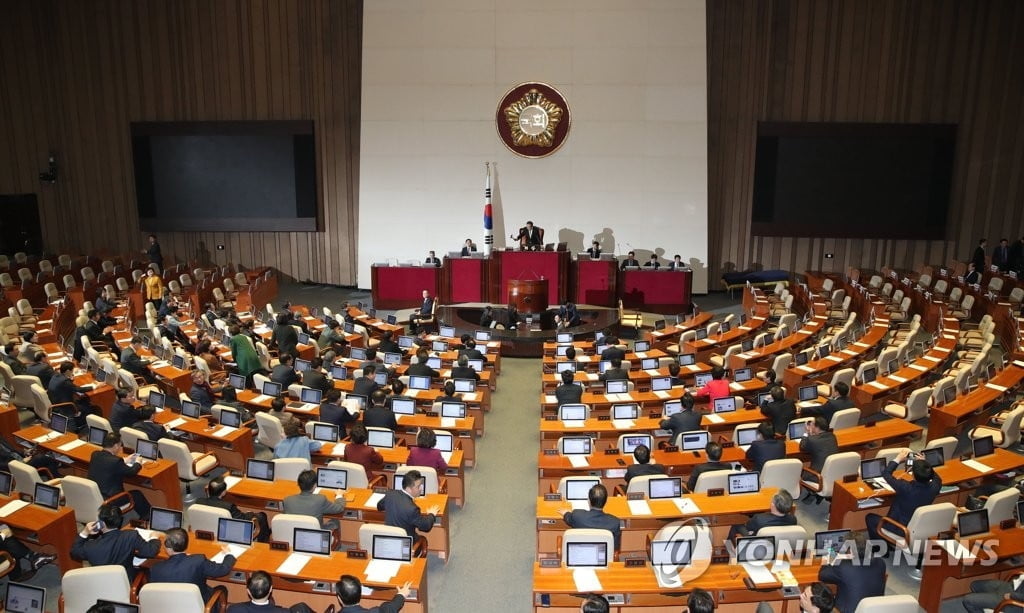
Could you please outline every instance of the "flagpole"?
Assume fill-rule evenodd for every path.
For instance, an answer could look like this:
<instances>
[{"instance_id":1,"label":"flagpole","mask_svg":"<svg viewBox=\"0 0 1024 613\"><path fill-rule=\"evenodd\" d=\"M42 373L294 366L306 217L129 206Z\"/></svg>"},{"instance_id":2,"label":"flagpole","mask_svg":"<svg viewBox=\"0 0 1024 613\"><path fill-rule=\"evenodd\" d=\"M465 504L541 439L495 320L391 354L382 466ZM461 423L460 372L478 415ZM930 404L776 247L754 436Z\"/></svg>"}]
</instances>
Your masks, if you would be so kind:
<instances>
[{"instance_id":1,"label":"flagpole","mask_svg":"<svg viewBox=\"0 0 1024 613\"><path fill-rule=\"evenodd\" d=\"M485 184L483 225L484 235L484 253L485 257L490 257L494 240L493 233L493 219L492 214L491 191L490 163L485 161L485 173L486 177Z\"/></svg>"}]
</instances>

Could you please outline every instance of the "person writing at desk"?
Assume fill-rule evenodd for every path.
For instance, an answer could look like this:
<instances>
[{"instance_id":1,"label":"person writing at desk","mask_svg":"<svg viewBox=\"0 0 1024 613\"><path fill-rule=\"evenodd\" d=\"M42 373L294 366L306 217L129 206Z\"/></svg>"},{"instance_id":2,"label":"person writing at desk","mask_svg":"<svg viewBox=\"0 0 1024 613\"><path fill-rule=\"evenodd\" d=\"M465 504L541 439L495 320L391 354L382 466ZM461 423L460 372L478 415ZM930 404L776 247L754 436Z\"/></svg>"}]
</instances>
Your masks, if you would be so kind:
<instances>
[{"instance_id":1,"label":"person writing at desk","mask_svg":"<svg viewBox=\"0 0 1024 613\"><path fill-rule=\"evenodd\" d=\"M522 250L539 250L543 245L543 241L544 229L534 226L533 221L527 221L525 226L520 228L517 235L512 235L511 239L519 241Z\"/></svg>"},{"instance_id":2,"label":"person writing at desk","mask_svg":"<svg viewBox=\"0 0 1024 613\"><path fill-rule=\"evenodd\" d=\"M636 259L634 251L630 251L627 256L627 258L623 260L620 266L621 270L626 270L627 267L632 267L639 268L641 263Z\"/></svg>"},{"instance_id":3,"label":"person writing at desk","mask_svg":"<svg viewBox=\"0 0 1024 613\"><path fill-rule=\"evenodd\" d=\"M402 478L402 490L389 489L377 505L377 510L385 512L385 523L390 526L396 526L406 531L407 535L416 538L416 531L425 532L431 531L434 525L435 519L440 510L439 506L433 504L424 515L415 502L415 498L424 495L425 479L419 471L414 469L405 473Z\"/></svg>"},{"instance_id":4,"label":"person writing at desk","mask_svg":"<svg viewBox=\"0 0 1024 613\"><path fill-rule=\"evenodd\" d=\"M460 253L461 257L470 257L472 253L477 251L476 245L472 241L471 239L467 238L465 241Z\"/></svg>"}]
</instances>

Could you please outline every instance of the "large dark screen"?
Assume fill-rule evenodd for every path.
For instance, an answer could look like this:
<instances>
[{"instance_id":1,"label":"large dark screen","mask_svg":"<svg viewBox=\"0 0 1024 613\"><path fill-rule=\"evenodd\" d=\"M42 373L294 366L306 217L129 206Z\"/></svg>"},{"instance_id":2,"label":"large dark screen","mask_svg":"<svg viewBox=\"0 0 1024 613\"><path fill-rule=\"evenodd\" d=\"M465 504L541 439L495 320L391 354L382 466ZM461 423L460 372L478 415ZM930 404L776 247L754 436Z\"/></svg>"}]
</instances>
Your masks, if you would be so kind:
<instances>
[{"instance_id":1,"label":"large dark screen","mask_svg":"<svg viewBox=\"0 0 1024 613\"><path fill-rule=\"evenodd\" d=\"M135 123L131 125L138 209L141 229L147 231L315 231L317 227L315 148L312 122L300 121L248 122L191 122Z\"/></svg>"},{"instance_id":2,"label":"large dark screen","mask_svg":"<svg viewBox=\"0 0 1024 613\"><path fill-rule=\"evenodd\" d=\"M877 238L944 239L955 150L956 125L914 124L761 123L758 127L752 229L753 235Z\"/></svg>"}]
</instances>

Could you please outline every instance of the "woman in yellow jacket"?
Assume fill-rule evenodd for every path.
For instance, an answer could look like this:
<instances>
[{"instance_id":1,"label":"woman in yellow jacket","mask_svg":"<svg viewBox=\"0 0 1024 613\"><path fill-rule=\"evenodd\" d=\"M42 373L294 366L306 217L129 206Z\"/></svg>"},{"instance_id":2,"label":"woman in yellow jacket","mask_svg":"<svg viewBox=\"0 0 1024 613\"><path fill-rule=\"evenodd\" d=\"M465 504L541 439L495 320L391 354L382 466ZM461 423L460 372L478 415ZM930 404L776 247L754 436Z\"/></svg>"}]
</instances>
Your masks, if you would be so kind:
<instances>
[{"instance_id":1,"label":"woman in yellow jacket","mask_svg":"<svg viewBox=\"0 0 1024 613\"><path fill-rule=\"evenodd\" d=\"M154 306L159 307L164 295L164 286L161 278L151 268L146 270L146 275L143 279L143 289L144 299L148 302L154 303Z\"/></svg>"}]
</instances>

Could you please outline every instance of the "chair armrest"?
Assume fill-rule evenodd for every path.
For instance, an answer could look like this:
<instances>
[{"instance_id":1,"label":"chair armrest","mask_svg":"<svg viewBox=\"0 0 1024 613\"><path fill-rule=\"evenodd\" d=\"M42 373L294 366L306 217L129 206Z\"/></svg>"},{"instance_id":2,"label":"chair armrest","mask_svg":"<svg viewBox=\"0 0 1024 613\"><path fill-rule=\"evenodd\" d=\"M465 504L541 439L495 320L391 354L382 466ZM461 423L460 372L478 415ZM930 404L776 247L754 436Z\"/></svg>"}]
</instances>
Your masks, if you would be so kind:
<instances>
[{"instance_id":1,"label":"chair armrest","mask_svg":"<svg viewBox=\"0 0 1024 613\"><path fill-rule=\"evenodd\" d=\"M206 472L208 472L219 465L219 461L214 453L208 452L194 458L192 464L192 473L200 476L202 475L197 471L197 467L199 462L209 457L213 457L215 461L214 465L209 468ZM207 474L205 472L201 474Z\"/></svg>"},{"instance_id":2,"label":"chair armrest","mask_svg":"<svg viewBox=\"0 0 1024 613\"><path fill-rule=\"evenodd\" d=\"M878 526L878 534L886 541L896 546L896 544L882 529L887 525L891 525L894 529L893 531L901 533L909 546L910 536L907 527L888 517L882 517L882 518Z\"/></svg>"},{"instance_id":3,"label":"chair armrest","mask_svg":"<svg viewBox=\"0 0 1024 613\"><path fill-rule=\"evenodd\" d=\"M622 484L616 484L613 490L613 496L626 496L626 490ZM552 485L552 490L554 493L554 485Z\"/></svg>"},{"instance_id":4,"label":"chair armrest","mask_svg":"<svg viewBox=\"0 0 1024 613\"><path fill-rule=\"evenodd\" d=\"M438 492L441 494L447 494L448 490L447 486L448 484L446 478L440 478L438 486Z\"/></svg>"},{"instance_id":5,"label":"chair armrest","mask_svg":"<svg viewBox=\"0 0 1024 613\"><path fill-rule=\"evenodd\" d=\"M215 586L210 599L205 604L204 613L211 613L214 611L218 611L223 610L227 603L227 589L223 586Z\"/></svg>"},{"instance_id":6,"label":"chair armrest","mask_svg":"<svg viewBox=\"0 0 1024 613\"><path fill-rule=\"evenodd\" d=\"M414 542L413 550L413 554L415 557L424 558L427 556L428 548L428 542L425 536L421 535L418 535Z\"/></svg>"},{"instance_id":7,"label":"chair armrest","mask_svg":"<svg viewBox=\"0 0 1024 613\"><path fill-rule=\"evenodd\" d=\"M138 572L130 585L130 599L131 603L138 603L138 592L148 579L148 569L144 568L142 572Z\"/></svg>"},{"instance_id":8,"label":"chair armrest","mask_svg":"<svg viewBox=\"0 0 1024 613\"><path fill-rule=\"evenodd\" d=\"M824 481L822 475L818 472L810 468L803 468L803 471L809 473L817 478L817 483L809 482L801 478L801 484L808 489L817 492L823 491Z\"/></svg>"},{"instance_id":9,"label":"chair armrest","mask_svg":"<svg viewBox=\"0 0 1024 613\"><path fill-rule=\"evenodd\" d=\"M252 419L241 423L241 427L243 427L252 428L256 423L256 419Z\"/></svg>"},{"instance_id":10,"label":"chair armrest","mask_svg":"<svg viewBox=\"0 0 1024 613\"><path fill-rule=\"evenodd\" d=\"M45 480L49 481L50 480L54 480L55 478L52 473L48 468L44 467L40 467L36 469L42 478L45 474Z\"/></svg>"},{"instance_id":11,"label":"chair armrest","mask_svg":"<svg viewBox=\"0 0 1024 613\"><path fill-rule=\"evenodd\" d=\"M386 487L387 485L386 476L382 475L378 475L368 480L368 488L381 487Z\"/></svg>"},{"instance_id":12,"label":"chair armrest","mask_svg":"<svg viewBox=\"0 0 1024 613\"><path fill-rule=\"evenodd\" d=\"M2 571L0 571L0 577L6 576L15 570L19 568L19 564L17 560L15 560L11 554L6 551L0 551L0 562L6 563L7 567Z\"/></svg>"},{"instance_id":13,"label":"chair armrest","mask_svg":"<svg viewBox=\"0 0 1024 613\"><path fill-rule=\"evenodd\" d=\"M51 404L50 409L51 414L55 408L62 407L71 407L74 414L78 415L78 409L74 402L64 402L62 403Z\"/></svg>"},{"instance_id":14,"label":"chair armrest","mask_svg":"<svg viewBox=\"0 0 1024 613\"><path fill-rule=\"evenodd\" d=\"M1011 598L1009 599L1005 599L999 602L995 609L994 608L993 613L999 613L1006 610L1009 607L1024 608L1024 602Z\"/></svg>"},{"instance_id":15,"label":"chair armrest","mask_svg":"<svg viewBox=\"0 0 1024 613\"><path fill-rule=\"evenodd\" d=\"M134 508L134 500L128 492L124 491L114 495L104 501L104 504L115 504L119 506L124 514Z\"/></svg>"}]
</instances>

